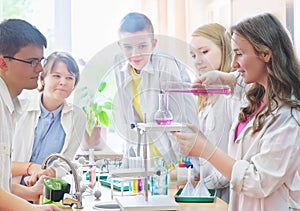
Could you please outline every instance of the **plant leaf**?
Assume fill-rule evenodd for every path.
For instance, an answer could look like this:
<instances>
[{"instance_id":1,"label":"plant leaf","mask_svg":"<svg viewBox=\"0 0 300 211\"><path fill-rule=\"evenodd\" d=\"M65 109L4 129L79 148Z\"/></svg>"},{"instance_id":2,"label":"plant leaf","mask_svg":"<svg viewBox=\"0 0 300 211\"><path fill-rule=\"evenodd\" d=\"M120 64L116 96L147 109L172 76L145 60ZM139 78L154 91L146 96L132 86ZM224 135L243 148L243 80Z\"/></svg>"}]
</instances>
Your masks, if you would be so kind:
<instances>
[{"instance_id":1,"label":"plant leaf","mask_svg":"<svg viewBox=\"0 0 300 211\"><path fill-rule=\"evenodd\" d=\"M100 114L100 123L106 127L110 126L109 125L109 118L108 114L104 111L101 111Z\"/></svg>"},{"instance_id":2,"label":"plant leaf","mask_svg":"<svg viewBox=\"0 0 300 211\"><path fill-rule=\"evenodd\" d=\"M112 106L113 106L112 102L108 101L106 101L103 106L103 108L107 109L108 110L112 110Z\"/></svg>"},{"instance_id":3,"label":"plant leaf","mask_svg":"<svg viewBox=\"0 0 300 211\"><path fill-rule=\"evenodd\" d=\"M105 88L107 84L105 81L103 82L101 82L98 88L98 92L102 92Z\"/></svg>"}]
</instances>

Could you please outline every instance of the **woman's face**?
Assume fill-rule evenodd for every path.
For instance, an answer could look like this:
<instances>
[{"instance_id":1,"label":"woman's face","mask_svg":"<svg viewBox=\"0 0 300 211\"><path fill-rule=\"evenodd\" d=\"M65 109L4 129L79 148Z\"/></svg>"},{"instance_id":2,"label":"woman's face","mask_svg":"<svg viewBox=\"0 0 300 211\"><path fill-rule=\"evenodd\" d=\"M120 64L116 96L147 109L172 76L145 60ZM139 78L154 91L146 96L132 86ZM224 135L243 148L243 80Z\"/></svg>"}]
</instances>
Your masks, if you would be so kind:
<instances>
[{"instance_id":1,"label":"woman's face","mask_svg":"<svg viewBox=\"0 0 300 211\"><path fill-rule=\"evenodd\" d=\"M244 82L248 84L249 83L257 82L266 87L268 74L267 71L267 67L266 62L268 62L270 58L270 53L266 52L257 53L254 48L249 41L242 36L238 34L234 33L232 37L231 45L234 53L232 62L231 66L238 71L243 78Z\"/></svg>"},{"instance_id":2,"label":"woman's face","mask_svg":"<svg viewBox=\"0 0 300 211\"><path fill-rule=\"evenodd\" d=\"M194 62L195 66L198 71L199 74L201 74L208 71L215 70L220 70L221 66L221 62L222 54L221 49L214 43L209 39L201 36L193 36L190 42L190 51L191 55L194 60Z\"/></svg>"},{"instance_id":3,"label":"woman's face","mask_svg":"<svg viewBox=\"0 0 300 211\"><path fill-rule=\"evenodd\" d=\"M75 86L75 75L69 72L67 67L65 63L61 62L57 62L50 72L49 71L42 82L44 83L44 87L43 96L49 98L51 98L53 101L62 102L68 97L69 97L73 90Z\"/></svg>"}]
</instances>

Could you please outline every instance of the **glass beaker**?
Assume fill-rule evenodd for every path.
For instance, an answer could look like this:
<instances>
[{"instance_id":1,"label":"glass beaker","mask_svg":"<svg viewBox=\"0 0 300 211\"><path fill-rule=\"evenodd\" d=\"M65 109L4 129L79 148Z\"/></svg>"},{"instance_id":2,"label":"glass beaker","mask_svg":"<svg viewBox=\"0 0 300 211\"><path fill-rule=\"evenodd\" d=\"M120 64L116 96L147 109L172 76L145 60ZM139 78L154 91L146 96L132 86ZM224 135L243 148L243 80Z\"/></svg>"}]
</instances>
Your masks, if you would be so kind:
<instances>
[{"instance_id":1,"label":"glass beaker","mask_svg":"<svg viewBox=\"0 0 300 211\"><path fill-rule=\"evenodd\" d=\"M154 119L158 125L169 125L172 123L173 117L172 113L169 111L168 106L168 93L164 92L160 92L159 95L159 107L157 111L156 111L154 115Z\"/></svg>"}]
</instances>

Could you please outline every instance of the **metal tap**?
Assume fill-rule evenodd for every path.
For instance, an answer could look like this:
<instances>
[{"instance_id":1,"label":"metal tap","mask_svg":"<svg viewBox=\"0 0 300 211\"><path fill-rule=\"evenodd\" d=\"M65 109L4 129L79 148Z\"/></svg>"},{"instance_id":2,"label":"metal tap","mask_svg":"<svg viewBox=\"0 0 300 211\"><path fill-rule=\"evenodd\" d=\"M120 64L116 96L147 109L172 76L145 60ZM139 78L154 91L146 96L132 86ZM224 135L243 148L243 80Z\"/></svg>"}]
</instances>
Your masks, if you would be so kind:
<instances>
[{"instance_id":1,"label":"metal tap","mask_svg":"<svg viewBox=\"0 0 300 211\"><path fill-rule=\"evenodd\" d=\"M78 176L77 172L72 163L61 155L59 154L52 154L48 156L43 163L41 168L44 169L46 169L48 164L52 158L58 158L66 162L71 170L74 179L75 185L75 189L76 193L74 194L77 202L75 203L76 205L75 209L81 209L83 208L82 203L82 195L80 189L79 181L78 180Z\"/></svg>"}]
</instances>

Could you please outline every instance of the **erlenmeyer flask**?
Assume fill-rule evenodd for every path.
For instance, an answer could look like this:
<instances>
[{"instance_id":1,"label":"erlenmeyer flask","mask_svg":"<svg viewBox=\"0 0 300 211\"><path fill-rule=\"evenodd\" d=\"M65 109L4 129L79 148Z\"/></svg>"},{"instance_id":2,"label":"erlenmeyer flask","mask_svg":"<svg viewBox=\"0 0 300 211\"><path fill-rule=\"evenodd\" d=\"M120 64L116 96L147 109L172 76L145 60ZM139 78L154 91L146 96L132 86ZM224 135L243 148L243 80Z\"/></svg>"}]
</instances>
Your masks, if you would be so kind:
<instances>
[{"instance_id":1,"label":"erlenmeyer flask","mask_svg":"<svg viewBox=\"0 0 300 211\"><path fill-rule=\"evenodd\" d=\"M172 113L169 111L168 106L168 94L164 92L160 92L159 97L159 107L157 111L156 111L154 115L154 119L158 125L169 125L172 123L173 117Z\"/></svg>"},{"instance_id":2,"label":"erlenmeyer flask","mask_svg":"<svg viewBox=\"0 0 300 211\"><path fill-rule=\"evenodd\" d=\"M192 167L190 166L188 169L188 175L187 182L182 191L180 194L180 196L186 196L184 197L191 196L193 195L194 187L191 182L191 171Z\"/></svg>"},{"instance_id":3,"label":"erlenmeyer flask","mask_svg":"<svg viewBox=\"0 0 300 211\"><path fill-rule=\"evenodd\" d=\"M199 161L200 163L200 180L194 190L192 194L193 196L202 197L209 197L210 195L210 193L204 183L203 172L203 165L201 165L201 160Z\"/></svg>"}]
</instances>

